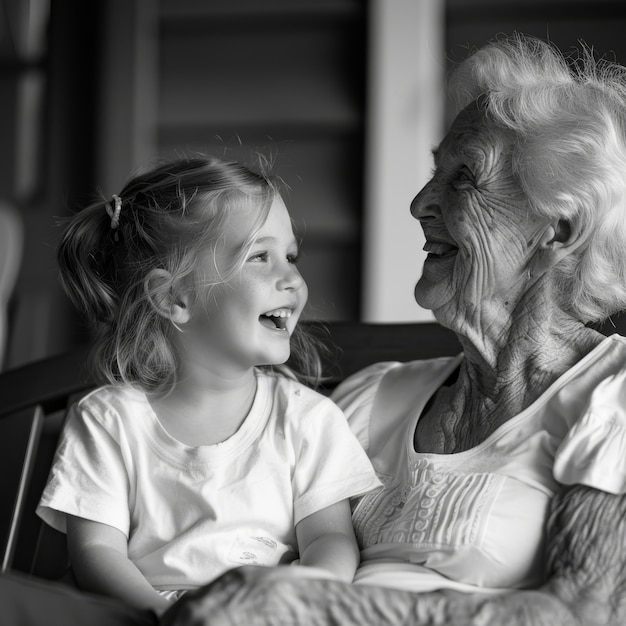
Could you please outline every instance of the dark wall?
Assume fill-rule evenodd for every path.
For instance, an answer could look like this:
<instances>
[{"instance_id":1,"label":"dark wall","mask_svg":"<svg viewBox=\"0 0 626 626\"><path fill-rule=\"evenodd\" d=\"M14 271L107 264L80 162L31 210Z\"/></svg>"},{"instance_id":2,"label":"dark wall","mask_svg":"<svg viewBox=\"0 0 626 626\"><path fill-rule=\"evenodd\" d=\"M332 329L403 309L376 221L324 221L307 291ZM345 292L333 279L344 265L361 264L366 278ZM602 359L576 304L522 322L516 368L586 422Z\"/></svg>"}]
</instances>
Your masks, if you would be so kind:
<instances>
[{"instance_id":1,"label":"dark wall","mask_svg":"<svg viewBox=\"0 0 626 626\"><path fill-rule=\"evenodd\" d=\"M97 25L101 6L99 0L52 0L44 51L36 63L44 78L39 132L33 134L29 148L37 155L32 165L35 173L31 186L17 196L3 187L21 215L24 226L24 247L21 269L10 309L10 333L6 366L13 366L62 351L84 338L84 332L61 291L57 280L55 248L59 233L58 222L85 201L95 189L94 168L94 134L97 96L98 48ZM17 113L12 119L6 119L1 123L8 128L16 126Z\"/></svg>"}]
</instances>

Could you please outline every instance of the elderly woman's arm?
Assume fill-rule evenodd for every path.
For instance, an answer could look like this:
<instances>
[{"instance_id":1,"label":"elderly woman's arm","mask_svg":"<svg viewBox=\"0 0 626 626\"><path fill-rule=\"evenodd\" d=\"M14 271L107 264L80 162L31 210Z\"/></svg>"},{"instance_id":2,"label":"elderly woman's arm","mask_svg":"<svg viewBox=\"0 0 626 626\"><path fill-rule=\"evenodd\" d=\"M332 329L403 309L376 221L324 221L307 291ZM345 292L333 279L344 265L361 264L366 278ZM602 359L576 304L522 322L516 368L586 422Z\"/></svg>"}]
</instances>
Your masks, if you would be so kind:
<instances>
[{"instance_id":1,"label":"elderly woman's arm","mask_svg":"<svg viewBox=\"0 0 626 626\"><path fill-rule=\"evenodd\" d=\"M574 486L565 490L554 499L551 516L548 524L547 561L549 580L543 591L556 597L570 608L581 624L626 624L626 496L610 495L584 486Z\"/></svg>"},{"instance_id":2,"label":"elderly woman's arm","mask_svg":"<svg viewBox=\"0 0 626 626\"><path fill-rule=\"evenodd\" d=\"M570 626L622 625L626 623L626 497L615 496L575 485L555 498L548 531L548 583L539 590L513 591L500 596L443 591L421 594L371 587L343 584L330 581L293 578L293 568L242 568L230 572L211 585L182 599L164 617L162 626L220 626L224 624L270 625L296 624L301 626L394 625L401 624L443 626L479 624L483 626L525 625Z\"/></svg>"}]
</instances>

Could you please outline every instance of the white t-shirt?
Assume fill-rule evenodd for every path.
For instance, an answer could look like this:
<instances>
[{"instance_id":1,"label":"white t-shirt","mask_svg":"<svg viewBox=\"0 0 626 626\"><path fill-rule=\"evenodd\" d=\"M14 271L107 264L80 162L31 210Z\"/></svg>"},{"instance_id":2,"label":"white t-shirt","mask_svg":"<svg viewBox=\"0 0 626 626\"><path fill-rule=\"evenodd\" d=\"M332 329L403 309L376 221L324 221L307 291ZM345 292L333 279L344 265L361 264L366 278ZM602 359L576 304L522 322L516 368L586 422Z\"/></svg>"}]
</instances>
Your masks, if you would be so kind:
<instances>
[{"instance_id":1,"label":"white t-shirt","mask_svg":"<svg viewBox=\"0 0 626 626\"><path fill-rule=\"evenodd\" d=\"M413 447L414 432L426 403L462 361L462 356L404 363L382 363L363 370L343 383L332 396L344 411L355 434L367 451L385 488L364 496L353 513L353 521L358 539L363 549L355 583L377 585L419 591L442 589L493 592L541 585L545 577L544 554L545 525L551 498L565 485L581 484L614 494L626 494L626 339L613 334L558 379L526 409L502 425L479 445L458 454L417 453Z\"/></svg>"},{"instance_id":2,"label":"white t-shirt","mask_svg":"<svg viewBox=\"0 0 626 626\"><path fill-rule=\"evenodd\" d=\"M189 447L166 433L143 392L127 387L103 387L87 395L70 411L37 513L53 527L65 533L66 513L116 527L128 537L128 556L157 590L190 589L207 583L229 569L244 564L276 565L297 559L295 525L304 518L339 501L368 492L380 484L363 449L349 429L344 416L331 400L290 379L258 370L257 391L250 413L238 431L227 440L215 445Z\"/></svg>"}]
</instances>

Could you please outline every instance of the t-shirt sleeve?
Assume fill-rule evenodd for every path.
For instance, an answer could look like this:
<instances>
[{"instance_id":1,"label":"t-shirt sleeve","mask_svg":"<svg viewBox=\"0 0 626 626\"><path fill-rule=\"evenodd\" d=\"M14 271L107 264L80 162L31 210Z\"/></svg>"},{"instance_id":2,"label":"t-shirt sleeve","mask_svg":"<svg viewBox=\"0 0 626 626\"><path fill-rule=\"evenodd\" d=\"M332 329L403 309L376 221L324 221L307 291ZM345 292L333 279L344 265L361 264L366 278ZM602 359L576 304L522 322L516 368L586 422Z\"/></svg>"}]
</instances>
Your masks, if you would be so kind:
<instances>
[{"instance_id":1,"label":"t-shirt sleeve","mask_svg":"<svg viewBox=\"0 0 626 626\"><path fill-rule=\"evenodd\" d=\"M117 437L103 424L109 423L97 416L95 411L80 405L74 405L70 410L57 449L46 485L37 509L37 514L52 527L66 533L66 515L72 515L113 526L128 536L129 528L128 496L129 490L129 481L120 444Z\"/></svg>"},{"instance_id":2,"label":"t-shirt sleeve","mask_svg":"<svg viewBox=\"0 0 626 626\"><path fill-rule=\"evenodd\" d=\"M614 494L626 494L626 372L621 372L605 379L595 388L585 409L573 423L556 451L554 466L554 477L562 484L581 484Z\"/></svg>"},{"instance_id":3,"label":"t-shirt sleeve","mask_svg":"<svg viewBox=\"0 0 626 626\"><path fill-rule=\"evenodd\" d=\"M380 482L366 454L356 438L351 432L342 411L330 400L325 397L315 412L307 417L306 426L295 442L295 463L292 481L294 496L294 509L295 523L324 508L345 499L359 496L381 486Z\"/></svg>"},{"instance_id":4,"label":"t-shirt sleeve","mask_svg":"<svg viewBox=\"0 0 626 626\"><path fill-rule=\"evenodd\" d=\"M331 398L342 410L352 431L359 441L364 450L369 450L369 428L372 406L381 381L385 374L391 369L398 366L398 362L380 362L362 369L346 379L333 391Z\"/></svg>"}]
</instances>

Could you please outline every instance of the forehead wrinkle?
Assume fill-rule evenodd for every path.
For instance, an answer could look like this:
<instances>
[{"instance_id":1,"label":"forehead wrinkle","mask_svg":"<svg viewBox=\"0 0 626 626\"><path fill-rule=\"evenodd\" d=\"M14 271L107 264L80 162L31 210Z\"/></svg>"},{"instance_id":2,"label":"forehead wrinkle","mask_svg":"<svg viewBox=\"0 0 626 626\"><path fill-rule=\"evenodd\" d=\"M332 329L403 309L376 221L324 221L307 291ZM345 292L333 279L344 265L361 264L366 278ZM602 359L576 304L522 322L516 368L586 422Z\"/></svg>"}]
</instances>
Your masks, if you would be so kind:
<instances>
[{"instance_id":1,"label":"forehead wrinkle","mask_svg":"<svg viewBox=\"0 0 626 626\"><path fill-rule=\"evenodd\" d=\"M460 158L466 158L473 150L475 155L480 153L481 148L477 139L481 134L476 129L464 130L459 129L454 132L452 129L433 153L438 164L443 160L454 160Z\"/></svg>"}]
</instances>

